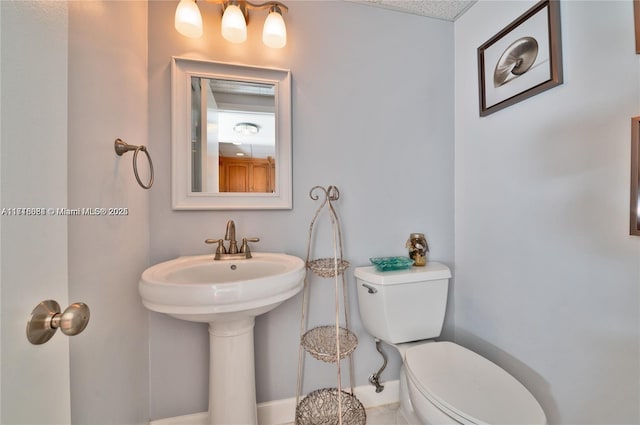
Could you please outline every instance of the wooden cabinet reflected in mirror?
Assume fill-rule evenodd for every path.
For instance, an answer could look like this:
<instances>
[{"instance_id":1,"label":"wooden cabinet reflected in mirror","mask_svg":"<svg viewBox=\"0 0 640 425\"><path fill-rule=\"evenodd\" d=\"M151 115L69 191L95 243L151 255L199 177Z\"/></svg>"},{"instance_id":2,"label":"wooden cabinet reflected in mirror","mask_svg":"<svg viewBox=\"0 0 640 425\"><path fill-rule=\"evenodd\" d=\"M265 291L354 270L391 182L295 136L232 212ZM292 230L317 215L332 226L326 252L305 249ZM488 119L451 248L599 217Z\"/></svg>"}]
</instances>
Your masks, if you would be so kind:
<instances>
[{"instance_id":1,"label":"wooden cabinet reflected in mirror","mask_svg":"<svg viewBox=\"0 0 640 425\"><path fill-rule=\"evenodd\" d=\"M640 236L640 116L632 118L631 157L630 208L630 234Z\"/></svg>"},{"instance_id":2,"label":"wooden cabinet reflected in mirror","mask_svg":"<svg viewBox=\"0 0 640 425\"><path fill-rule=\"evenodd\" d=\"M262 158L246 158L220 157L219 164L219 183L221 192L261 192L270 193L274 192L275 174L275 163L272 157Z\"/></svg>"}]
</instances>

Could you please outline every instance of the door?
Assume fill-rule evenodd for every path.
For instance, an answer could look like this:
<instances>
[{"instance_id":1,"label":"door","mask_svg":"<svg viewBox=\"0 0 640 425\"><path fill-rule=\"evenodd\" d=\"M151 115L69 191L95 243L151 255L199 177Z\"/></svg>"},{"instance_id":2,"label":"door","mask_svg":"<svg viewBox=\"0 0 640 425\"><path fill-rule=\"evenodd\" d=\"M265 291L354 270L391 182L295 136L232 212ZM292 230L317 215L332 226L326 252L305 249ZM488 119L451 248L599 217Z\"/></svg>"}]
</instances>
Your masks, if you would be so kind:
<instances>
[{"instance_id":1,"label":"door","mask_svg":"<svg viewBox=\"0 0 640 425\"><path fill-rule=\"evenodd\" d=\"M66 2L40 2L0 1L0 209L0 334L0 424L70 424L69 338L59 332L45 345L31 345L26 338L26 324L32 310L41 301L54 298L64 309L68 304L67 239L67 218L56 210L67 206L67 107L68 12Z\"/></svg>"}]
</instances>

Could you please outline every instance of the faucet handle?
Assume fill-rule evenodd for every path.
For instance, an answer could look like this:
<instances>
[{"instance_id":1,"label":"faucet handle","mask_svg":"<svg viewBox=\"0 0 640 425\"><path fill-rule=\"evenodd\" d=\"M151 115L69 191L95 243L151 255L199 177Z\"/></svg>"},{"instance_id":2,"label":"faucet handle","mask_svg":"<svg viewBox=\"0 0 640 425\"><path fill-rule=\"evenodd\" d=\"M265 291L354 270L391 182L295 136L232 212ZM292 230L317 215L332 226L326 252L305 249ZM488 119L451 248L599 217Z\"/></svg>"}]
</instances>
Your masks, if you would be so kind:
<instances>
[{"instance_id":1,"label":"faucet handle","mask_svg":"<svg viewBox=\"0 0 640 425\"><path fill-rule=\"evenodd\" d=\"M255 237L253 238L243 238L242 240L242 244L240 249L240 253L242 253L246 254L244 258L251 258L251 254L248 242L259 242L260 240L259 238Z\"/></svg>"},{"instance_id":2,"label":"faucet handle","mask_svg":"<svg viewBox=\"0 0 640 425\"><path fill-rule=\"evenodd\" d=\"M218 248L217 246L215 254L226 254L226 251L223 243L223 239L207 239L206 238L205 243L210 244L218 243Z\"/></svg>"}]
</instances>

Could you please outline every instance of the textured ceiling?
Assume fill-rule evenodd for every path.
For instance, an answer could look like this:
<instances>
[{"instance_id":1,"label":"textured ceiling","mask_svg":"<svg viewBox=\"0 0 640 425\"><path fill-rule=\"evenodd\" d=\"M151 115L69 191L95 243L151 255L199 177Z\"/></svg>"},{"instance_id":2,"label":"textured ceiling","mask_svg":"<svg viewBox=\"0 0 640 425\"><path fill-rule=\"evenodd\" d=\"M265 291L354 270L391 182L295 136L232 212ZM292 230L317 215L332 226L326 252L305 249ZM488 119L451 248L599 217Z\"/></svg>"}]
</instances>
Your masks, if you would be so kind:
<instances>
[{"instance_id":1,"label":"textured ceiling","mask_svg":"<svg viewBox=\"0 0 640 425\"><path fill-rule=\"evenodd\" d=\"M462 14L478 0L351 0L356 2L373 6L424 16L451 21L453 21Z\"/></svg>"}]
</instances>

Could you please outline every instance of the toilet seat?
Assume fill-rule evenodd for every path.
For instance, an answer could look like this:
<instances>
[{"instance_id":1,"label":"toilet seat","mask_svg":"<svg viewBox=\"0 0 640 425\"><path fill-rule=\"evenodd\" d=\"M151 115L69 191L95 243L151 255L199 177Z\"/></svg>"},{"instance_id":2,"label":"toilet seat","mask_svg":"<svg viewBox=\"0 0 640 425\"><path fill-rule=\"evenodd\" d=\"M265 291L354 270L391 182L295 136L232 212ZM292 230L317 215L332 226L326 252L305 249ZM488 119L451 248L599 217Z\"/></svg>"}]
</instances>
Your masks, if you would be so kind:
<instances>
[{"instance_id":1,"label":"toilet seat","mask_svg":"<svg viewBox=\"0 0 640 425\"><path fill-rule=\"evenodd\" d=\"M546 418L542 409L530 392L517 380L492 362L465 348L450 342L431 342L412 347L406 350L404 363L409 383L423 396L445 413L462 424L537 424L546 425ZM417 410L420 403L413 403Z\"/></svg>"}]
</instances>

